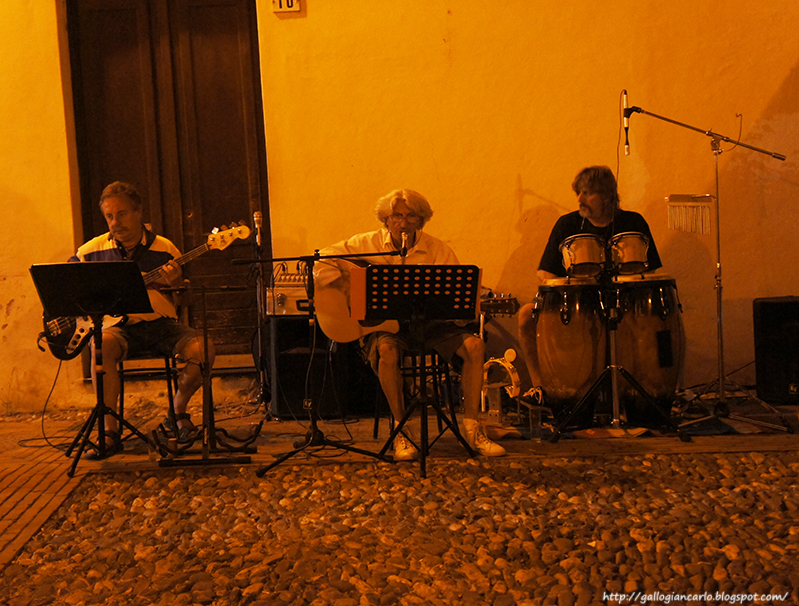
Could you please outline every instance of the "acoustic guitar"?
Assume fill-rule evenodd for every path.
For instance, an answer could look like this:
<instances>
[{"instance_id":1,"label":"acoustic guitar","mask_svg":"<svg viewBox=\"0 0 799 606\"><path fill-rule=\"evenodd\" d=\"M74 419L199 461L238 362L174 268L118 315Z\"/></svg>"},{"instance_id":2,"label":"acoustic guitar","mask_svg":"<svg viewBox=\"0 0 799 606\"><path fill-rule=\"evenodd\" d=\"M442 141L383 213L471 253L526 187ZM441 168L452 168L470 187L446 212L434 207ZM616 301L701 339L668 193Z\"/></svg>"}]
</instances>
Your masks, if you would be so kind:
<instances>
[{"instance_id":1,"label":"acoustic guitar","mask_svg":"<svg viewBox=\"0 0 799 606\"><path fill-rule=\"evenodd\" d=\"M331 340L342 343L354 341L373 332L379 331L397 333L400 327L398 321L394 320L382 321L378 323L361 321L356 320L350 317L349 297L344 291L334 288L320 288L316 287L314 302L317 320L322 331ZM521 306L515 297L489 297L480 299L480 311L489 315L514 315Z\"/></svg>"}]
</instances>

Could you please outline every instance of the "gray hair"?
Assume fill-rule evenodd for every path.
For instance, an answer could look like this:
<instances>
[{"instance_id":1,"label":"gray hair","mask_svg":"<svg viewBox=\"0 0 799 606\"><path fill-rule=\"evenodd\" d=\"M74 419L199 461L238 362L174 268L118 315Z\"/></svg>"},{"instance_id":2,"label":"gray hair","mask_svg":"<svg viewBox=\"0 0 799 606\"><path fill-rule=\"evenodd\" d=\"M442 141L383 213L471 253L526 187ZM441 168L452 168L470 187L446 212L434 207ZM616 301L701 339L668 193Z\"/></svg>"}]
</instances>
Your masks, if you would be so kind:
<instances>
[{"instance_id":1,"label":"gray hair","mask_svg":"<svg viewBox=\"0 0 799 606\"><path fill-rule=\"evenodd\" d=\"M380 198L375 207L375 213L378 220L385 225L389 217L393 212L396 205L400 202L404 202L414 213L420 217L420 229L431 219L433 212L427 200L419 193L413 190L407 189L397 189Z\"/></svg>"},{"instance_id":2,"label":"gray hair","mask_svg":"<svg viewBox=\"0 0 799 606\"><path fill-rule=\"evenodd\" d=\"M131 184L119 181L117 181L106 186L101 195L99 203L101 207L103 203L107 198L124 196L130 199L134 206L134 210L141 210L143 205L142 198L136 187Z\"/></svg>"}]
</instances>

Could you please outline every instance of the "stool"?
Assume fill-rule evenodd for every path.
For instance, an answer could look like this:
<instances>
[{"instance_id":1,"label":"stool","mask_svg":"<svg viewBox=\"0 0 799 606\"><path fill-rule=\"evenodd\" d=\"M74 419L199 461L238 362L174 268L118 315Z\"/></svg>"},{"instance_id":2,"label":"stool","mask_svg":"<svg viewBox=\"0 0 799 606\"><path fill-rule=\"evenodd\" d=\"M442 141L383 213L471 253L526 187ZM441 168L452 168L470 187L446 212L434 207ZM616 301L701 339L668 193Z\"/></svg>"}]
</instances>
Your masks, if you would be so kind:
<instances>
[{"instance_id":1,"label":"stool","mask_svg":"<svg viewBox=\"0 0 799 606\"><path fill-rule=\"evenodd\" d=\"M437 353L432 352L409 352L403 357L402 376L412 378L411 384L416 387L410 393L410 402L406 402L405 414L396 427L392 428L388 439L378 456L384 457L394 439L403 428L418 407L421 411L421 432L420 442L417 446L420 453L420 471L422 477L426 477L426 460L429 450L448 429L457 439L471 456L476 456L476 452L472 449L461 434L458 425L453 402L451 381L449 374L449 365L441 360ZM428 438L428 424L427 415L428 405L432 408L437 416L440 431L431 442ZM442 406L442 395L449 406L449 415ZM428 384L432 386L432 397L428 396ZM442 378L444 383L443 390L441 383ZM410 358L410 365L406 362Z\"/></svg>"},{"instance_id":2,"label":"stool","mask_svg":"<svg viewBox=\"0 0 799 606\"><path fill-rule=\"evenodd\" d=\"M450 372L449 364L441 359L435 351L425 356L425 377L436 401L444 403L442 407L449 411L450 420L457 426L455 393ZM406 404L419 396L421 392L421 387L419 383L422 357L418 351L408 351L403 356L403 362L400 368L404 383L404 394ZM373 438L377 440L379 433L379 425L381 417L381 403L388 403L378 382L375 401ZM437 414L438 435L430 446L444 433L443 420ZM388 414L390 432L393 428L394 417L389 407Z\"/></svg>"}]
</instances>

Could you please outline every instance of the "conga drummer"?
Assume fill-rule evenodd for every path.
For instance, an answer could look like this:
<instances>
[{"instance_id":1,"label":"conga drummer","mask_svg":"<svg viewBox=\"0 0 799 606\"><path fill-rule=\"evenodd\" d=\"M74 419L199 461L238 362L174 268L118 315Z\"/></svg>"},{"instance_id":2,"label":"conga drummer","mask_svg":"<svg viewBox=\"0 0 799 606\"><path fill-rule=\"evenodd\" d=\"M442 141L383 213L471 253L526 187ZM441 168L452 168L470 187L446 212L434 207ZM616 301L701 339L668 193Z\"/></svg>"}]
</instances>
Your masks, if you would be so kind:
<instances>
[{"instance_id":1,"label":"conga drummer","mask_svg":"<svg viewBox=\"0 0 799 606\"><path fill-rule=\"evenodd\" d=\"M615 365L630 373L667 415L682 373L684 337L675 282L667 276L654 273L662 264L648 224L640 213L620 209L617 182L609 167L592 166L579 171L572 184L579 206L578 210L561 216L553 227L538 268L541 284L534 303L524 306L519 313L520 342L533 385L542 388L547 403L556 417L566 417L573 408L583 413L576 418L577 425L591 425L595 406L575 406L591 389L610 365L608 318L613 317ZM642 406L639 392L625 388L621 396L629 416L658 423L664 417L649 404Z\"/></svg>"},{"instance_id":2,"label":"conga drummer","mask_svg":"<svg viewBox=\"0 0 799 606\"><path fill-rule=\"evenodd\" d=\"M603 257L607 246L611 244L617 255L623 255L626 249L625 240L638 250L646 250L647 271L652 271L662 266L649 226L643 216L636 212L621 209L616 180L610 168L606 166L592 166L579 172L571 185L577 197L579 209L560 217L554 225L539 265L538 276L542 281L567 276L566 263L572 258L575 265L596 263L596 259ZM638 247L642 235L646 238L648 247ZM591 268L578 272L588 276L591 272ZM568 249L561 252L564 245Z\"/></svg>"}]
</instances>

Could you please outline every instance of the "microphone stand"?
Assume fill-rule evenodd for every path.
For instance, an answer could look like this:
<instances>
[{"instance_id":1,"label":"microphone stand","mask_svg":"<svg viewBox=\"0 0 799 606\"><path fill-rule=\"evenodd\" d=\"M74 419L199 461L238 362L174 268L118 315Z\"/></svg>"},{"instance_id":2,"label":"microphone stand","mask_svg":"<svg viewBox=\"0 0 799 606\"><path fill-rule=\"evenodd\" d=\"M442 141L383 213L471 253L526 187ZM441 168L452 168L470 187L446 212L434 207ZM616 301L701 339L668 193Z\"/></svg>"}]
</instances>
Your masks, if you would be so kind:
<instances>
[{"instance_id":1,"label":"microphone stand","mask_svg":"<svg viewBox=\"0 0 799 606\"><path fill-rule=\"evenodd\" d=\"M720 242L720 196L719 157L723 151L721 147L722 141L752 150L782 161L786 159L784 155L745 144L718 133L693 126L647 111L637 106L624 109L623 113L625 121L634 113L640 113L691 130L701 133L711 138L711 150L714 156L715 170L715 193L716 254L717 258L715 280L717 320L717 354L718 366L717 389L717 402L711 415L685 423L681 426L696 423L712 417L727 417L777 430L792 432L792 429L780 412L761 400L755 398L759 403L771 412L777 414L783 422L782 426L744 417L730 413L726 395L725 385L726 379L724 359L723 326L722 281L721 247ZM712 381L709 386L713 385Z\"/></svg>"},{"instance_id":2,"label":"microphone stand","mask_svg":"<svg viewBox=\"0 0 799 606\"><path fill-rule=\"evenodd\" d=\"M267 317L266 282L264 278L264 265L262 261L261 228L259 217L255 216L254 222L256 229L256 236L254 250L257 261L256 266L256 299L258 319L256 334L259 365L258 371L260 387L256 400L258 406L263 405L265 412L264 418L268 421L276 420L276 411L271 411L269 406L271 398L271 391L272 387L269 382L269 377L267 373L263 333L264 323ZM270 284L274 289L273 275Z\"/></svg>"},{"instance_id":3,"label":"microphone stand","mask_svg":"<svg viewBox=\"0 0 799 606\"><path fill-rule=\"evenodd\" d=\"M293 450L281 455L273 462L260 468L256 472L257 477L263 477L267 472L288 459L310 447L324 447L328 446L359 454L374 457L384 461L391 461L382 453L377 453L347 445L340 441L327 438L318 426L318 416L314 401L306 391L303 406L308 412L311 425L303 441L295 442ZM320 255L318 248L313 255L306 256L263 259L236 259L231 262L235 265L255 263L259 264L298 261L305 264L308 277L307 287L308 301L309 343L311 351L313 350L315 323L313 265L321 259L356 259L370 257L399 256L400 252L396 251L372 253Z\"/></svg>"}]
</instances>

